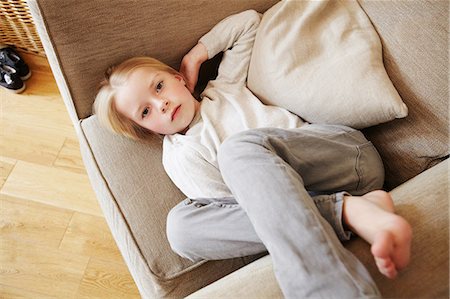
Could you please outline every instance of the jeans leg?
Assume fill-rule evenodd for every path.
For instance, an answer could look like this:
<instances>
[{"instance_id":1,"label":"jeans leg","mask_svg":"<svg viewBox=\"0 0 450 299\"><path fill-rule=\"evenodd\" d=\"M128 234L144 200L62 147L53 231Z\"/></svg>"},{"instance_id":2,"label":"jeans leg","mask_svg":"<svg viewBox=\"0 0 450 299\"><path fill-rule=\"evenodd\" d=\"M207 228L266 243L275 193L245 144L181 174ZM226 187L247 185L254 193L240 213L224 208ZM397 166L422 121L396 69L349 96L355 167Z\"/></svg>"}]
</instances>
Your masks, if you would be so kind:
<instances>
[{"instance_id":1,"label":"jeans leg","mask_svg":"<svg viewBox=\"0 0 450 299\"><path fill-rule=\"evenodd\" d=\"M267 252L267 249L256 233L247 215L234 198L212 198L192 199L188 198L176 205L168 214L166 226L166 235L172 250L179 255L192 261L209 260L219 260L247 256ZM347 192L336 193L338 194L312 196L313 200L321 215L332 227L340 241L346 241L350 239L352 233L343 227L342 220L342 212L343 196Z\"/></svg>"},{"instance_id":2,"label":"jeans leg","mask_svg":"<svg viewBox=\"0 0 450 299\"><path fill-rule=\"evenodd\" d=\"M247 256L267 252L267 249L256 233L247 215L234 198L212 198L192 199L188 198L176 205L169 213L167 219L166 232L169 243L173 251L179 255L192 261L209 260L219 260ZM350 240L351 232L344 229L342 222L342 200L345 192L335 194L314 196L313 199L320 213L331 226L341 241Z\"/></svg>"},{"instance_id":3,"label":"jeans leg","mask_svg":"<svg viewBox=\"0 0 450 299\"><path fill-rule=\"evenodd\" d=\"M380 297L379 293L367 270L354 256L343 247L330 225L321 215L313 200L306 190L305 185L313 186L312 190L323 191L332 191L338 188L342 191L342 187L357 188L356 180L343 178L354 175L359 182L358 175L347 169L355 166L355 151L359 142L353 132L343 132L340 128L324 129L316 126L303 130L299 129L294 132L276 129L266 129L250 130L236 135L225 142L219 151L219 165L225 182L249 218L257 234L271 255L276 277L286 298L305 298L309 297L342 298Z\"/></svg>"},{"instance_id":4,"label":"jeans leg","mask_svg":"<svg viewBox=\"0 0 450 299\"><path fill-rule=\"evenodd\" d=\"M330 194L346 190L353 195L361 195L373 190L382 188L384 181L384 169L382 161L375 148L364 136L361 132L344 126L320 125L306 125L300 128L292 130L268 129L259 129L243 132L242 135L253 134L266 136L272 150L301 176L306 189L311 190L318 194Z\"/></svg>"},{"instance_id":5,"label":"jeans leg","mask_svg":"<svg viewBox=\"0 0 450 299\"><path fill-rule=\"evenodd\" d=\"M352 235L352 232L344 227L343 218L343 211L344 195L350 195L350 193L344 191L328 195L311 196L322 217L330 224L340 241L349 241Z\"/></svg>"},{"instance_id":6,"label":"jeans leg","mask_svg":"<svg viewBox=\"0 0 450 299\"><path fill-rule=\"evenodd\" d=\"M179 255L192 261L209 260L216 260L247 256L261 253L267 251L264 245L257 235L250 221L245 212L233 198L197 199L190 199L188 198L177 205L170 211L167 220L166 233L172 250Z\"/></svg>"}]
</instances>

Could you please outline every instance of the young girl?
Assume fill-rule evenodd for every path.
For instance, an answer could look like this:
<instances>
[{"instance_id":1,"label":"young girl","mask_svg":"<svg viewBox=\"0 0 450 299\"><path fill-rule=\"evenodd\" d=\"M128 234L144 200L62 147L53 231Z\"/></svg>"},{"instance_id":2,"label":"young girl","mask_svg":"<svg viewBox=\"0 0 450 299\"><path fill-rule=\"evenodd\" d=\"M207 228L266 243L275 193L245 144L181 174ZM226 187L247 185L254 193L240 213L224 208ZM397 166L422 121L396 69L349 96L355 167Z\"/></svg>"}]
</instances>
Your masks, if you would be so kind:
<instances>
[{"instance_id":1,"label":"young girl","mask_svg":"<svg viewBox=\"0 0 450 299\"><path fill-rule=\"evenodd\" d=\"M198 44L184 57L179 72L152 58L132 58L109 70L95 101L94 109L101 123L117 133L136 139L142 139L154 133L165 135L163 145L163 164L170 178L188 198L172 209L167 218L167 235L172 248L178 254L193 261L204 259L224 259L261 253L267 250L271 255L275 274L284 295L289 298L300 298L313 296L331 298L380 297L379 291L365 268L338 240L349 240L351 230L371 244L371 251L380 272L391 279L409 263L411 235L411 228L407 221L394 213L393 203L389 194L381 190L384 178L382 162L374 147L360 132L344 126L316 125L306 123L297 116L282 108L262 104L246 86L247 73L254 39L261 15L254 11L246 11L226 18L200 39ZM198 102L191 94L197 82L200 64L222 51L224 52L217 78L209 83Z\"/></svg>"}]
</instances>

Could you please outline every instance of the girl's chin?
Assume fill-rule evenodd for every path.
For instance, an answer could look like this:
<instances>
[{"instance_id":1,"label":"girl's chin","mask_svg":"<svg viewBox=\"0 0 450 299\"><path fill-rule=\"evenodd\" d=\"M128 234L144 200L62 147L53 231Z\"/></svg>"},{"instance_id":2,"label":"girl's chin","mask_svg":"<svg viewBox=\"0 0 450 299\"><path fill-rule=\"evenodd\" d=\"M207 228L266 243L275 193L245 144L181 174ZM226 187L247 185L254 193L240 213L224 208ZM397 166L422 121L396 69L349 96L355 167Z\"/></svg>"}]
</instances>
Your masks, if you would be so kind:
<instances>
[{"instance_id":1,"label":"girl's chin","mask_svg":"<svg viewBox=\"0 0 450 299\"><path fill-rule=\"evenodd\" d=\"M179 132L179 134L183 134L183 135L188 131L189 127L190 126L186 126L184 129Z\"/></svg>"}]
</instances>

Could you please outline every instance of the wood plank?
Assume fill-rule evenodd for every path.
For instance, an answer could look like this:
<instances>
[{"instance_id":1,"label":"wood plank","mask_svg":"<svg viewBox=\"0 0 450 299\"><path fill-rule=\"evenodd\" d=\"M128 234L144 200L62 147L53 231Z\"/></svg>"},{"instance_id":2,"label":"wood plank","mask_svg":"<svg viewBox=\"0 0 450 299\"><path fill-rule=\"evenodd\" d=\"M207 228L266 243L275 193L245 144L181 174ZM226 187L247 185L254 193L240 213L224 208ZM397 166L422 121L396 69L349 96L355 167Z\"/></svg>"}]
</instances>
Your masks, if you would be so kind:
<instances>
[{"instance_id":1,"label":"wood plank","mask_svg":"<svg viewBox=\"0 0 450 299\"><path fill-rule=\"evenodd\" d=\"M2 155L19 160L35 163L43 165L51 166L56 159L65 141L65 137L60 134L53 134L45 129L7 122L2 119L0 121L0 126L2 129L0 133L0 151Z\"/></svg>"},{"instance_id":2,"label":"wood plank","mask_svg":"<svg viewBox=\"0 0 450 299\"><path fill-rule=\"evenodd\" d=\"M59 247L62 240L72 218L73 212L71 211L50 206L23 199L19 199L1 194L0 195L0 235L2 239L6 239L12 241L18 241L32 245L37 244L42 245L56 249Z\"/></svg>"},{"instance_id":3,"label":"wood plank","mask_svg":"<svg viewBox=\"0 0 450 299\"><path fill-rule=\"evenodd\" d=\"M66 138L65 142L54 163L53 166L78 173L87 175L83 162L81 155L79 143L77 139L70 138Z\"/></svg>"},{"instance_id":4,"label":"wood plank","mask_svg":"<svg viewBox=\"0 0 450 299\"><path fill-rule=\"evenodd\" d=\"M76 137L74 127L70 120L69 115L59 94L55 93L47 95L43 95L41 90L42 86L38 86L39 90L39 95L29 96L32 91L31 87L26 89L25 93L19 94L15 94L8 92L3 89L0 89L2 100L2 119L5 123L20 124L32 128L40 128L54 135ZM42 77L36 76L36 79ZM29 81L33 81L31 78Z\"/></svg>"},{"instance_id":5,"label":"wood plank","mask_svg":"<svg viewBox=\"0 0 450 299\"><path fill-rule=\"evenodd\" d=\"M1 284L0 285L0 292L1 296L0 298L5 299L55 299L59 299L58 297L49 295L47 294L42 294L13 287Z\"/></svg>"},{"instance_id":6,"label":"wood plank","mask_svg":"<svg viewBox=\"0 0 450 299\"><path fill-rule=\"evenodd\" d=\"M2 269L0 273L0 280L2 284L28 291L46 294L60 298L74 298L77 291L90 258L67 253L44 246L30 246L25 243L5 239L1 239L0 246L0 262Z\"/></svg>"},{"instance_id":7,"label":"wood plank","mask_svg":"<svg viewBox=\"0 0 450 299\"><path fill-rule=\"evenodd\" d=\"M82 164L75 132L47 62L45 58L26 54L24 58L31 67L33 75L26 83L28 88L22 94L16 95L0 89L1 108L0 125L0 195L0 298L80 298L79 290L85 298L129 298L139 298L138 292L106 226ZM85 270L92 255L100 261L90 264L89 270ZM111 290L104 290L105 285L112 285ZM83 279L83 287L79 285Z\"/></svg>"},{"instance_id":8,"label":"wood plank","mask_svg":"<svg viewBox=\"0 0 450 299\"><path fill-rule=\"evenodd\" d=\"M132 298L140 298L140 296L134 282L127 269L123 264L118 264L98 259L92 258L89 263L82 281L76 298L94 299L92 298L119 298L123 299Z\"/></svg>"},{"instance_id":9,"label":"wood plank","mask_svg":"<svg viewBox=\"0 0 450 299\"><path fill-rule=\"evenodd\" d=\"M53 206L81 212L102 217L103 215L100 208L87 176L64 170L21 161L18 161L16 165L6 181L0 192L2 194L35 201Z\"/></svg>"},{"instance_id":10,"label":"wood plank","mask_svg":"<svg viewBox=\"0 0 450 299\"><path fill-rule=\"evenodd\" d=\"M88 256L97 257L103 259L108 259L112 261L118 262L122 261L122 257L113 238L104 218L81 213L75 212L62 241L60 247L60 249L65 251Z\"/></svg>"},{"instance_id":11,"label":"wood plank","mask_svg":"<svg viewBox=\"0 0 450 299\"><path fill-rule=\"evenodd\" d=\"M15 165L17 161L15 159L7 158L9 157L0 156L0 190Z\"/></svg>"},{"instance_id":12,"label":"wood plank","mask_svg":"<svg viewBox=\"0 0 450 299\"><path fill-rule=\"evenodd\" d=\"M42 70L32 69L32 75L26 82L26 88L22 95L42 97L42 96L51 97L56 100L59 96L59 91L57 85L51 72L47 72Z\"/></svg>"},{"instance_id":13,"label":"wood plank","mask_svg":"<svg viewBox=\"0 0 450 299\"><path fill-rule=\"evenodd\" d=\"M28 65L33 72L43 72L48 74L52 74L51 69L45 56L41 56L31 53L18 49L16 50L19 54ZM53 75L51 80L48 81L52 82L54 82Z\"/></svg>"}]
</instances>

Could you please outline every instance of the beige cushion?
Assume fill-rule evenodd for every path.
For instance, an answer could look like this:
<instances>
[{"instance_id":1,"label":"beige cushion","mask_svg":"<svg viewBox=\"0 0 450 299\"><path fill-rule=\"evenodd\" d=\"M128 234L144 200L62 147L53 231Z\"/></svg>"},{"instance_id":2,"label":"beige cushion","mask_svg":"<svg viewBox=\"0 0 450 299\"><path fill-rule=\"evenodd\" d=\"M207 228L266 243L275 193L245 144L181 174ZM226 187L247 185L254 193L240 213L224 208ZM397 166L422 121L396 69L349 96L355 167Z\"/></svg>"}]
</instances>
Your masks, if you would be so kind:
<instances>
[{"instance_id":1,"label":"beige cushion","mask_svg":"<svg viewBox=\"0 0 450 299\"><path fill-rule=\"evenodd\" d=\"M414 232L411 263L399 276L396 280L390 280L379 274L372 258L369 245L357 237L346 244L346 247L351 251L365 264L385 298L449 298L449 275L448 252L449 248L448 191L448 170L449 164L447 160L395 189L391 193L394 199L398 213L406 218L411 223ZM283 297L274 275L270 256L266 256L248 265L187 297L191 299L198 298L243 298L274 299Z\"/></svg>"},{"instance_id":2,"label":"beige cushion","mask_svg":"<svg viewBox=\"0 0 450 299\"><path fill-rule=\"evenodd\" d=\"M396 91L383 66L381 44L376 32L366 15L356 1L282 1L264 13L256 37L249 69L248 86L262 101L268 104L285 107L309 122L341 124L357 128L363 128L406 116L407 108Z\"/></svg>"}]
</instances>

